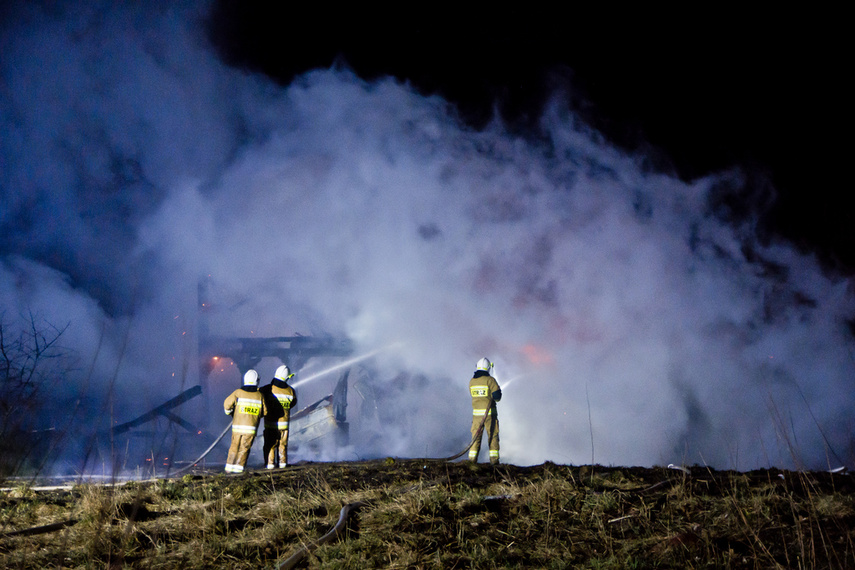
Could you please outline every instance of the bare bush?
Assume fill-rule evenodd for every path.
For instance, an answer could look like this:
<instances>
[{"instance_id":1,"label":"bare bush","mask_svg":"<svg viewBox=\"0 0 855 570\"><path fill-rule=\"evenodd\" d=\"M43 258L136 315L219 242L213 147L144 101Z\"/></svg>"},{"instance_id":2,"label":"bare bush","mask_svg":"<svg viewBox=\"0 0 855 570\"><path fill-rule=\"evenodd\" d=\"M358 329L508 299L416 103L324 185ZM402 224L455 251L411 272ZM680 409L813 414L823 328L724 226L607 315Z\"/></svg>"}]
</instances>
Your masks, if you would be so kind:
<instances>
[{"instance_id":1,"label":"bare bush","mask_svg":"<svg viewBox=\"0 0 855 570\"><path fill-rule=\"evenodd\" d=\"M29 313L17 326L8 322L3 312L0 316L0 477L14 473L30 458L39 438L35 429L41 414L50 413L48 399L44 392L50 380L68 371L68 352L59 345L59 340L69 325L60 328Z\"/></svg>"}]
</instances>

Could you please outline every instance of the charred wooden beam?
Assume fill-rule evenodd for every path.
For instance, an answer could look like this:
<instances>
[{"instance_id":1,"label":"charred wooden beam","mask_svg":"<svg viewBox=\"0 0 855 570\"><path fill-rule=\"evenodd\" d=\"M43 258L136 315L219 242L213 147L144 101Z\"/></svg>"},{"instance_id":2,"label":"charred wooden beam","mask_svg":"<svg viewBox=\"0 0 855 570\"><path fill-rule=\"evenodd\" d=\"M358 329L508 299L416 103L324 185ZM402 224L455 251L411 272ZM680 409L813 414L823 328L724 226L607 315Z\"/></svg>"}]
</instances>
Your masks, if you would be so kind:
<instances>
[{"instance_id":1,"label":"charred wooden beam","mask_svg":"<svg viewBox=\"0 0 855 570\"><path fill-rule=\"evenodd\" d=\"M175 415L168 412L170 410L201 394L202 392L202 386L198 385L183 392L179 395L172 399L142 415L128 422L116 426L112 428L112 434L117 435L126 432L132 428L151 421L159 416L164 416L191 431L195 431L194 426Z\"/></svg>"}]
</instances>

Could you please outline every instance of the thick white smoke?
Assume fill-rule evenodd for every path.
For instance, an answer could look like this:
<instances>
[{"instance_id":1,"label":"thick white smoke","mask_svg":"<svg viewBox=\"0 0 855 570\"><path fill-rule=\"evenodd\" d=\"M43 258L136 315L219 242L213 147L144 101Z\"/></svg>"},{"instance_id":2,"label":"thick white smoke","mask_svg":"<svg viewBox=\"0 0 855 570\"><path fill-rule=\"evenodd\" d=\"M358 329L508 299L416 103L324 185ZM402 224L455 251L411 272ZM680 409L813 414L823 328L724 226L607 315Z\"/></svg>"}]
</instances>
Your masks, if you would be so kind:
<instances>
[{"instance_id":1,"label":"thick white smoke","mask_svg":"<svg viewBox=\"0 0 855 570\"><path fill-rule=\"evenodd\" d=\"M506 396L499 405L503 461L650 465L683 462L741 469L772 465L820 467L850 458L853 357L849 328L854 302L847 282L824 276L812 258L783 243L760 245L749 224L724 221L709 206L722 188L738 191L742 183L738 170L687 183L646 169L643 160L609 146L557 102L544 114L537 139L511 135L498 122L481 132L464 127L446 102L389 79L367 83L345 69L315 70L284 87L219 63L204 39L204 7L117 7L106 4L48 14L30 7L3 28L0 182L0 293L7 318L32 310L69 329L64 336L87 365L69 376L63 395L86 389L92 423L127 420L196 383L197 284L205 278L217 295L217 333L237 336L346 335L358 345L357 355L384 348L371 362L380 414L360 426L377 437L355 437L354 456L449 454L468 440L469 408L466 384L481 356L493 359ZM209 387L214 426L220 425L219 401L239 382L234 373ZM307 382L301 405L329 391ZM270 378L277 362L264 360L260 376ZM62 424L59 410L49 421Z\"/></svg>"}]
</instances>

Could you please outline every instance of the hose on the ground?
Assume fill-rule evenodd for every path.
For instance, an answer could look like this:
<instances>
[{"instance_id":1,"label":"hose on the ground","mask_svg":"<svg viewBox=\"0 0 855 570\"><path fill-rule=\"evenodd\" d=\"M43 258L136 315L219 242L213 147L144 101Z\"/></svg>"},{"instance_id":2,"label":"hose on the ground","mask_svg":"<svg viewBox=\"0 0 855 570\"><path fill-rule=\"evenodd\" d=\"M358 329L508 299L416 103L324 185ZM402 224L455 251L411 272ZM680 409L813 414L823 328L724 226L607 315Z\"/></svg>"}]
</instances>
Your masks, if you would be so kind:
<instances>
[{"instance_id":1,"label":"hose on the ground","mask_svg":"<svg viewBox=\"0 0 855 570\"><path fill-rule=\"evenodd\" d=\"M293 568L301 561L312 551L318 547L340 537L344 530L348 518L351 512L357 508L369 504L363 501L358 501L347 504L341 509L338 521L334 527L317 541L304 545L293 554L275 566L276 570L289 570ZM475 443L482 436L484 427L488 416L491 412L494 399L490 398L487 410L483 417L475 434L468 445L460 452L449 457L436 459L431 457L429 461L453 461L469 451Z\"/></svg>"},{"instance_id":2,"label":"hose on the ground","mask_svg":"<svg viewBox=\"0 0 855 570\"><path fill-rule=\"evenodd\" d=\"M192 468L208 455L213 449L224 437L231 427L233 422L230 422L216 440L195 460L186 466L178 470L172 474L176 476Z\"/></svg>"},{"instance_id":3,"label":"hose on the ground","mask_svg":"<svg viewBox=\"0 0 855 570\"><path fill-rule=\"evenodd\" d=\"M482 436L485 424L488 417L492 411L493 401L492 397L490 397L487 409L475 434L469 444L460 452L452 456L445 458L436 459L436 461L452 461L460 457L469 451L472 447Z\"/></svg>"},{"instance_id":4,"label":"hose on the ground","mask_svg":"<svg viewBox=\"0 0 855 570\"><path fill-rule=\"evenodd\" d=\"M76 523L78 519L69 519L67 520L50 524L16 531L8 532L0 534L0 538L4 538L16 536L31 536L40 534L44 534L57 531Z\"/></svg>"},{"instance_id":5,"label":"hose on the ground","mask_svg":"<svg viewBox=\"0 0 855 570\"><path fill-rule=\"evenodd\" d=\"M346 527L346 522L351 511L368 504L363 501L356 501L346 505L341 509L339 518L335 526L327 533L319 539L303 546L296 552L275 566L276 570L291 570L311 552L320 546L340 537L343 533Z\"/></svg>"}]
</instances>

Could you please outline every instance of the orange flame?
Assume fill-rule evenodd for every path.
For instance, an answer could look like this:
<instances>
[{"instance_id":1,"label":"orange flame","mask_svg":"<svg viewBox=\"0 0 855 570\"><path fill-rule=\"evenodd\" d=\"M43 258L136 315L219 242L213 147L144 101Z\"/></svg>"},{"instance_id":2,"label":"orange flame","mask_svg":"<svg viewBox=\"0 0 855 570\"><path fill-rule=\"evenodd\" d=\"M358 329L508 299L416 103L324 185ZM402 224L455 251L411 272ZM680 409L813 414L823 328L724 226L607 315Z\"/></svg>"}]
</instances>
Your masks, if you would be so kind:
<instances>
[{"instance_id":1,"label":"orange flame","mask_svg":"<svg viewBox=\"0 0 855 570\"><path fill-rule=\"evenodd\" d=\"M522 352L531 363L535 365L550 365L554 363L554 359L551 354L545 349L530 343L523 346L521 350Z\"/></svg>"}]
</instances>

